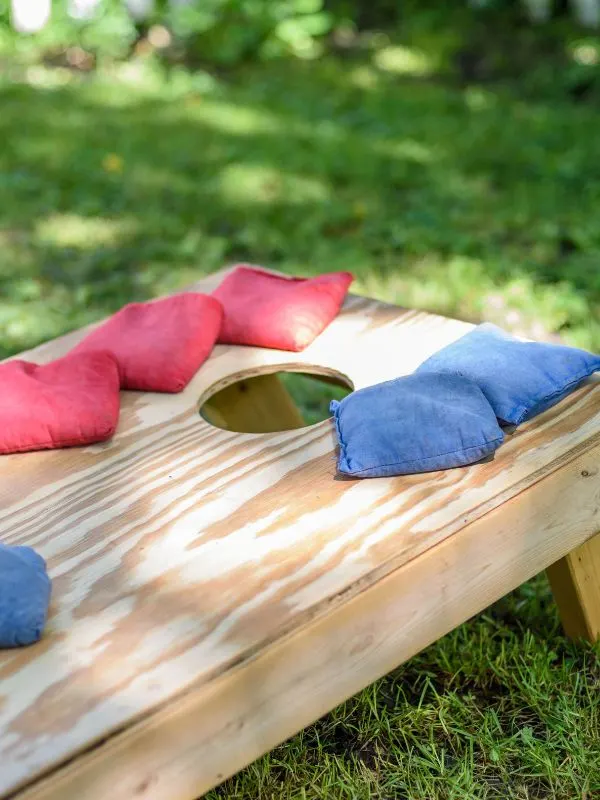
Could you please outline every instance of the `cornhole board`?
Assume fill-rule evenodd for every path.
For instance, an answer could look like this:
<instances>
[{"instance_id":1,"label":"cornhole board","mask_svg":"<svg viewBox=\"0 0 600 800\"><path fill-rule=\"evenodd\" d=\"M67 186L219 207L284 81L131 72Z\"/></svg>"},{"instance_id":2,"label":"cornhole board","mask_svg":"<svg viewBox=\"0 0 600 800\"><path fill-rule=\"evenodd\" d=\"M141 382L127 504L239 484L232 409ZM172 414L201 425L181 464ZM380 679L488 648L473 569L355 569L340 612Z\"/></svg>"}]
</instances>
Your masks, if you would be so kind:
<instances>
[{"instance_id":1,"label":"cornhole board","mask_svg":"<svg viewBox=\"0 0 600 800\"><path fill-rule=\"evenodd\" d=\"M310 372L358 388L412 371L423 359L468 331L469 324L350 295L335 323L301 354L220 345L180 395L123 393L121 420L114 440L98 446L0 457L0 538L4 543L32 545L47 558L55 588L46 635L34 648L0 652L0 797L34 800L185 800L197 797L537 573L547 567L568 634L595 637L600 632L600 484L600 380L593 378L560 404L509 436L493 461L468 468L404 477L356 481L336 478L332 422L277 432L300 423L298 413L273 373L283 370ZM81 330L26 354L41 363L65 354L83 334ZM223 278L220 272L191 287L208 292ZM239 433L222 429L241 423L269 433ZM207 410L215 426L199 416L199 406L210 398Z\"/></svg>"}]
</instances>

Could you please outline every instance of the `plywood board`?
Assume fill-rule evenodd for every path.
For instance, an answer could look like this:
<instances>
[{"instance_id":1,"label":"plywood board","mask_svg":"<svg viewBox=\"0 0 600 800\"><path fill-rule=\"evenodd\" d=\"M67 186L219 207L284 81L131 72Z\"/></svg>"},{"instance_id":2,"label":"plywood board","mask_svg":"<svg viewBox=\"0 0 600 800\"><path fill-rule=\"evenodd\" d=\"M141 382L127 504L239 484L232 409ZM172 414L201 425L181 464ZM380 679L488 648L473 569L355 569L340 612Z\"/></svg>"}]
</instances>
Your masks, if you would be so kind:
<instances>
[{"instance_id":1,"label":"plywood board","mask_svg":"<svg viewBox=\"0 0 600 800\"><path fill-rule=\"evenodd\" d=\"M268 653L277 642L317 620L334 605L347 602L484 517L520 497L532 523L521 532L523 553L541 536L535 509L529 506L528 490L594 450L600 439L600 381L593 379L562 403L509 436L493 462L464 469L398 478L359 481L339 480L335 474L335 440L330 420L308 428L265 434L239 434L215 428L198 415L200 403L241 377L292 369L320 372L360 387L411 372L424 358L470 329L469 324L350 296L336 322L301 354L218 346L184 392L176 396L124 392L120 424L112 442L86 448L9 456L0 459L0 541L34 546L47 558L54 583L54 598L46 637L32 649L0 654L0 798L51 773L86 752L180 702L189 692L209 692L242 665ZM431 596L445 632L459 620L441 583ZM65 353L82 334L77 333L43 346L29 355L41 362ZM540 569L586 540L577 531L553 538L552 555ZM563 513L570 484L566 478L542 515ZM275 734L262 731L252 751L256 756ZM505 574L506 591L523 572L521 564ZM109 758L102 767L116 786L118 776ZM371 681L376 675L370 667L362 677ZM391 664L382 652L380 671ZM499 557L490 544L489 561ZM239 691L254 690L242 680ZM200 291L219 281L213 276ZM310 721L298 712L299 725Z\"/></svg>"}]
</instances>

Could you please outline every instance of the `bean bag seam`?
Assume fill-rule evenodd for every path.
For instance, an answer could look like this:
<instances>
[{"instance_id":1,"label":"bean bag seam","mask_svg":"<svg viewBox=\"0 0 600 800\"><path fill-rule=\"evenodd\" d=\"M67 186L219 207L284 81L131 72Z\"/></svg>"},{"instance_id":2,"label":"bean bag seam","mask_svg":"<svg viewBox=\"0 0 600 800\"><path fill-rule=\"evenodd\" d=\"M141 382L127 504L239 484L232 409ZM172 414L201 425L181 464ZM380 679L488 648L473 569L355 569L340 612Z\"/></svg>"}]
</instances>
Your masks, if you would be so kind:
<instances>
[{"instance_id":1,"label":"bean bag seam","mask_svg":"<svg viewBox=\"0 0 600 800\"><path fill-rule=\"evenodd\" d=\"M437 454L421 458L388 463L384 464L379 464L359 470L353 472L362 472L391 467L400 467L411 464L419 464L425 461L430 461L447 456L463 453L467 453L473 450L480 450L490 445L498 443L498 447L504 440L504 435L491 440L487 440L478 445L471 446L466 448L460 448L456 450ZM347 464L347 459L345 459Z\"/></svg>"}]
</instances>

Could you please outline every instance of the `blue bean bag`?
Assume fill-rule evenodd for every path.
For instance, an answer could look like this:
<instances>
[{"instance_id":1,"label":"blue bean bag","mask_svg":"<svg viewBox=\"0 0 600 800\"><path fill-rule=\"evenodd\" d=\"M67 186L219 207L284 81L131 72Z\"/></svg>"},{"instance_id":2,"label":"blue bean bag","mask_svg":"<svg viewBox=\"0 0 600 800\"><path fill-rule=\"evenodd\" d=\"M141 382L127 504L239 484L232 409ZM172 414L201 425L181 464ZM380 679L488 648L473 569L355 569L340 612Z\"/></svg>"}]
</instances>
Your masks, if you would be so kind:
<instances>
[{"instance_id":1,"label":"blue bean bag","mask_svg":"<svg viewBox=\"0 0 600 800\"><path fill-rule=\"evenodd\" d=\"M416 370L416 374L439 373L466 377L475 382L485 395L499 420L510 425L518 425L553 406L600 368L600 357L576 348L533 342L522 342L494 325L485 322L452 344L435 353Z\"/></svg>"},{"instance_id":2,"label":"blue bean bag","mask_svg":"<svg viewBox=\"0 0 600 800\"><path fill-rule=\"evenodd\" d=\"M468 465L488 457L502 443L504 435L488 402L478 386L469 380L452 375L414 374L356 391L339 402L334 400L329 407L333 411L339 448L338 469L340 473L357 477L380 477L432 471Z\"/></svg>"},{"instance_id":3,"label":"blue bean bag","mask_svg":"<svg viewBox=\"0 0 600 800\"><path fill-rule=\"evenodd\" d=\"M42 634L46 621L51 591L51 583L47 573L44 559L31 548L23 546L8 546L0 544L0 648L10 648L29 645L38 641Z\"/></svg>"}]
</instances>

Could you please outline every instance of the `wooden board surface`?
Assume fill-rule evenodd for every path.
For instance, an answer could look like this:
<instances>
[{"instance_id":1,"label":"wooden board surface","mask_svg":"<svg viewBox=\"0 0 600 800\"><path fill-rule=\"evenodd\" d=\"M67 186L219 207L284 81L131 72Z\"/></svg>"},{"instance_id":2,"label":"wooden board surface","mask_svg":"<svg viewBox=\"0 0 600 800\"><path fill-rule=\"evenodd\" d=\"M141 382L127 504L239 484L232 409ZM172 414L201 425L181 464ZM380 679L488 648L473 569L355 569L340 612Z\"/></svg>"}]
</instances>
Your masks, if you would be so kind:
<instances>
[{"instance_id":1,"label":"wooden board surface","mask_svg":"<svg viewBox=\"0 0 600 800\"><path fill-rule=\"evenodd\" d=\"M197 797L408 658L539 571L562 552L567 541L575 545L586 540L600 524L597 484L583 475L600 461L600 447L596 447L406 564L349 598L342 595L332 599L319 614L308 615L290 632L260 647L214 680L201 684L99 745L18 796L19 800L107 800L182 800ZM558 504L553 500L568 493L571 503Z\"/></svg>"},{"instance_id":2,"label":"wooden board surface","mask_svg":"<svg viewBox=\"0 0 600 800\"><path fill-rule=\"evenodd\" d=\"M199 403L237 378L288 368L341 377L358 388L412 371L427 356L469 330L469 325L416 311L407 311L351 296L339 317L319 339L300 355L248 348L219 347L180 396L123 393L120 427L111 443L77 449L0 458L0 540L34 546L47 558L54 583L54 597L46 637L35 648L0 654L0 797L50 772L101 740L120 734L176 703L188 693L213 686L299 628L309 626L336 603L362 595L383 578L513 498L528 496L525 490L591 451L600 439L600 380L594 378L565 401L509 437L493 462L460 470L390 479L351 481L335 478L335 444L330 420L305 429L269 434L238 434L216 429L198 415ZM82 334L72 334L29 354L41 363L66 352ZM559 536L549 563L583 542L574 535ZM431 596L431 604L442 610L447 597ZM219 281L214 277L197 287L205 291ZM452 615L447 630L461 620ZM564 508L565 496L552 499ZM506 591L515 585L507 574Z\"/></svg>"}]
</instances>

